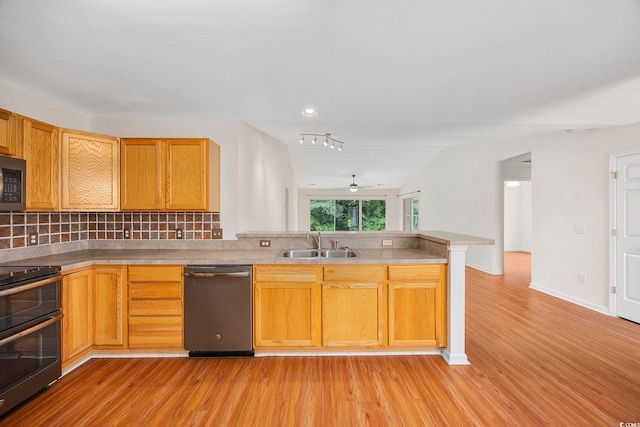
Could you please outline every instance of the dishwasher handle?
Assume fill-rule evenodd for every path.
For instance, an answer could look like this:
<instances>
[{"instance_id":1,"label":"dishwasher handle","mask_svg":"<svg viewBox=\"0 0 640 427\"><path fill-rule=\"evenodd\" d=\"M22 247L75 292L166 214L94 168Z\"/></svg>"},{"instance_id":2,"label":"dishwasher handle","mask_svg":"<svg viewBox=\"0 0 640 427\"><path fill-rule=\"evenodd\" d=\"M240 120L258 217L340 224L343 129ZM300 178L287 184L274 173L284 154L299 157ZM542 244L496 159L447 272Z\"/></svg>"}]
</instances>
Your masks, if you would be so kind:
<instances>
[{"instance_id":1,"label":"dishwasher handle","mask_svg":"<svg viewBox=\"0 0 640 427\"><path fill-rule=\"evenodd\" d=\"M251 272L245 271L242 272L212 272L208 273L200 272L185 272L185 276L191 277L202 278L225 277L249 277Z\"/></svg>"}]
</instances>

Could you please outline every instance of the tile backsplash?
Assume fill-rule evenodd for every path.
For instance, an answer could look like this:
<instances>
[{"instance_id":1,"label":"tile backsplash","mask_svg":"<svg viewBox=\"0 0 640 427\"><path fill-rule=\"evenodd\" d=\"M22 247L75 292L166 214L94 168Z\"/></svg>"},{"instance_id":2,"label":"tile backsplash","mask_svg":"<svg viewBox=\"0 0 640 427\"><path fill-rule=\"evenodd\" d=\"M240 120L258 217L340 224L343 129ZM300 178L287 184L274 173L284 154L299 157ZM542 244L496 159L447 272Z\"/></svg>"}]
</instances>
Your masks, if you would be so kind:
<instances>
[{"instance_id":1,"label":"tile backsplash","mask_svg":"<svg viewBox=\"0 0 640 427\"><path fill-rule=\"evenodd\" d=\"M37 245L44 245L75 241L88 240L124 239L124 229L130 230L130 239L149 240L176 239L176 227L183 230L183 239L192 240L211 239L211 230L220 228L220 214L211 212L196 213L192 212L28 212L0 213L0 250L33 246L29 241L29 236L33 233L37 233Z\"/></svg>"}]
</instances>

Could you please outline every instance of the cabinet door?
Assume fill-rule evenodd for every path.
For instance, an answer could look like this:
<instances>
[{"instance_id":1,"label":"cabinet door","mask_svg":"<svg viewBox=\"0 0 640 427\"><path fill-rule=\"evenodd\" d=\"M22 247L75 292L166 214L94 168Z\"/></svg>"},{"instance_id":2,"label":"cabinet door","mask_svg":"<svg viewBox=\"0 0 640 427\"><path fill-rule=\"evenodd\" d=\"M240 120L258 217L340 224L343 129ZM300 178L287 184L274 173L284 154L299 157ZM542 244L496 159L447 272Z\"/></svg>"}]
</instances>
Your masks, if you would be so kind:
<instances>
[{"instance_id":1,"label":"cabinet door","mask_svg":"<svg viewBox=\"0 0 640 427\"><path fill-rule=\"evenodd\" d=\"M385 345L386 339L386 267L379 265L338 265L324 267L324 281L322 289L322 307L323 333L322 340L324 346L380 347Z\"/></svg>"},{"instance_id":2,"label":"cabinet door","mask_svg":"<svg viewBox=\"0 0 640 427\"><path fill-rule=\"evenodd\" d=\"M255 323L255 347L301 347L318 346L320 342L320 285L311 283L257 283L255 287L254 307Z\"/></svg>"},{"instance_id":3,"label":"cabinet door","mask_svg":"<svg viewBox=\"0 0 640 427\"><path fill-rule=\"evenodd\" d=\"M105 346L124 346L124 319L126 319L125 288L123 280L123 267L98 266L94 268L94 305L95 309L94 340L94 345Z\"/></svg>"},{"instance_id":4,"label":"cabinet door","mask_svg":"<svg viewBox=\"0 0 640 427\"><path fill-rule=\"evenodd\" d=\"M166 181L165 204L167 210L208 210L208 189L209 171L207 166L208 162L208 139L173 139L166 141Z\"/></svg>"},{"instance_id":5,"label":"cabinet door","mask_svg":"<svg viewBox=\"0 0 640 427\"><path fill-rule=\"evenodd\" d=\"M0 154L15 156L17 148L17 117L11 112L4 110L0 110Z\"/></svg>"},{"instance_id":6,"label":"cabinet door","mask_svg":"<svg viewBox=\"0 0 640 427\"><path fill-rule=\"evenodd\" d=\"M322 316L323 330L322 341L324 346L382 347L384 343L384 306L383 283L330 283L324 282L322 289Z\"/></svg>"},{"instance_id":7,"label":"cabinet door","mask_svg":"<svg viewBox=\"0 0 640 427\"><path fill-rule=\"evenodd\" d=\"M164 207L163 196L164 181L163 162L163 145L161 141L150 139L121 139L121 209L126 210L159 210Z\"/></svg>"},{"instance_id":8,"label":"cabinet door","mask_svg":"<svg viewBox=\"0 0 640 427\"><path fill-rule=\"evenodd\" d=\"M426 266L389 266L389 288L388 292L389 308L389 346L446 346L446 297L445 293L446 269L445 265L428 265Z\"/></svg>"},{"instance_id":9,"label":"cabinet door","mask_svg":"<svg viewBox=\"0 0 640 427\"><path fill-rule=\"evenodd\" d=\"M119 147L117 138L64 131L62 135L62 144L61 149L62 157L61 164L62 193L61 209L66 210L91 210L106 211L119 209L119 162Z\"/></svg>"},{"instance_id":10,"label":"cabinet door","mask_svg":"<svg viewBox=\"0 0 640 427\"><path fill-rule=\"evenodd\" d=\"M54 210L58 208L59 204L58 196L59 190L59 148L58 129L50 125L25 118L23 122L23 141L24 157L26 161L26 206L28 210Z\"/></svg>"},{"instance_id":11,"label":"cabinet door","mask_svg":"<svg viewBox=\"0 0 640 427\"><path fill-rule=\"evenodd\" d=\"M63 298L62 302L63 308L63 361L66 361L92 346L93 316L92 269L88 269L80 271L64 276L63 281Z\"/></svg>"},{"instance_id":12,"label":"cabinet door","mask_svg":"<svg viewBox=\"0 0 640 427\"><path fill-rule=\"evenodd\" d=\"M319 346L321 342L321 292L322 266L292 265L281 266L271 265L269 266L256 266L254 270L255 285L254 290L254 331L256 347L306 347Z\"/></svg>"}]
</instances>

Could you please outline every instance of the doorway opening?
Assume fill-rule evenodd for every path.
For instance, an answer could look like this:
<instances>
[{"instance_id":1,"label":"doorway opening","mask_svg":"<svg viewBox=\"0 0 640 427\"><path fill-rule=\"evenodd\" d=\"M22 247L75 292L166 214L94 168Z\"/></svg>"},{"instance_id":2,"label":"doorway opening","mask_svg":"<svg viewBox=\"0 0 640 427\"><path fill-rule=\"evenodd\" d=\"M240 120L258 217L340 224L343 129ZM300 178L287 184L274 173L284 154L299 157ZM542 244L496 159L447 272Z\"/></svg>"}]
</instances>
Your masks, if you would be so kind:
<instances>
[{"instance_id":1,"label":"doorway opening","mask_svg":"<svg viewBox=\"0 0 640 427\"><path fill-rule=\"evenodd\" d=\"M533 237L532 228L532 208L531 153L524 154L505 160L501 162L503 199L503 249L502 253L503 259L504 273L521 272L517 274L528 274L527 283L530 283L532 241ZM523 266L522 263L529 263Z\"/></svg>"}]
</instances>

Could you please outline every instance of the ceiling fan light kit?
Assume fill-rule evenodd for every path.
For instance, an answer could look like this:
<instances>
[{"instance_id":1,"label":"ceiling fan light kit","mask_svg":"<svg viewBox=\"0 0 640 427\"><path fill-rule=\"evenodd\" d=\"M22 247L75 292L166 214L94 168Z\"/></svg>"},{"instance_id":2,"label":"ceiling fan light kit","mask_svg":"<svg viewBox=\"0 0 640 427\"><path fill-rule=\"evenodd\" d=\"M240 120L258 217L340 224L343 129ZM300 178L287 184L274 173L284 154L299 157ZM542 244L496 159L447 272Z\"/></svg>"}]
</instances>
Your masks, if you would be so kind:
<instances>
[{"instance_id":1,"label":"ceiling fan light kit","mask_svg":"<svg viewBox=\"0 0 640 427\"><path fill-rule=\"evenodd\" d=\"M355 174L352 175L353 180L352 184L350 184L349 188L350 192L354 193L358 191L358 186L355 182Z\"/></svg>"},{"instance_id":2,"label":"ceiling fan light kit","mask_svg":"<svg viewBox=\"0 0 640 427\"><path fill-rule=\"evenodd\" d=\"M344 142L338 140L334 138L332 138L330 133L322 133L324 134L316 133L304 133L300 135L299 143L302 145L305 143L305 137L312 137L311 142L312 145L316 145L317 141L317 137L324 137L323 146L329 148L333 150L337 149L337 151L342 151L343 149Z\"/></svg>"}]
</instances>

